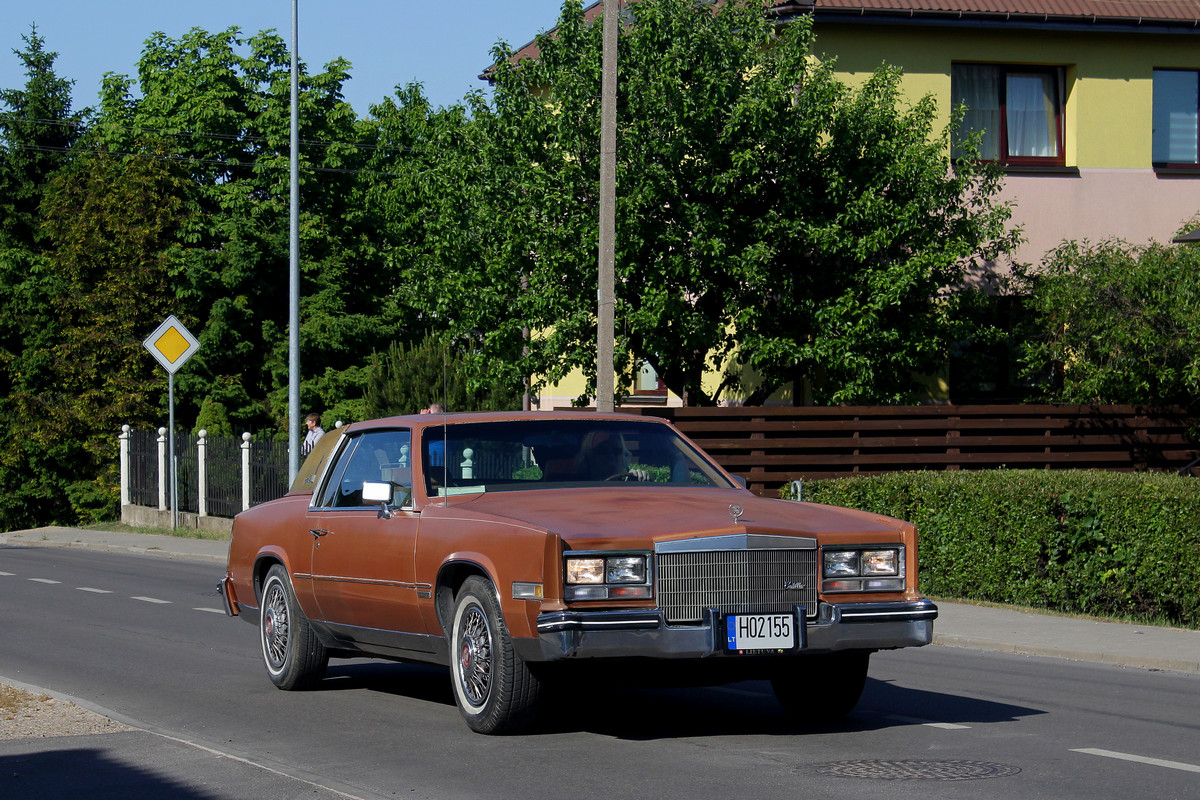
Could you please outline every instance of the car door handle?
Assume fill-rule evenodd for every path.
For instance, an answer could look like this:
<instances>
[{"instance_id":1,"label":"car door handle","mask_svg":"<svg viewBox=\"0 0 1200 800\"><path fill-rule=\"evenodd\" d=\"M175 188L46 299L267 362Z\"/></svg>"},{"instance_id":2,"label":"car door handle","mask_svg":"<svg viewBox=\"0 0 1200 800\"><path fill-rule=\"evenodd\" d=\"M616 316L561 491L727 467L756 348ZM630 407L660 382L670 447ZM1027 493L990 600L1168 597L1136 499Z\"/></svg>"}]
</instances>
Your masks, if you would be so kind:
<instances>
[{"instance_id":1,"label":"car door handle","mask_svg":"<svg viewBox=\"0 0 1200 800\"><path fill-rule=\"evenodd\" d=\"M318 539L325 536L331 532L329 530L321 529L310 529L309 532L314 538L314 539Z\"/></svg>"}]
</instances>

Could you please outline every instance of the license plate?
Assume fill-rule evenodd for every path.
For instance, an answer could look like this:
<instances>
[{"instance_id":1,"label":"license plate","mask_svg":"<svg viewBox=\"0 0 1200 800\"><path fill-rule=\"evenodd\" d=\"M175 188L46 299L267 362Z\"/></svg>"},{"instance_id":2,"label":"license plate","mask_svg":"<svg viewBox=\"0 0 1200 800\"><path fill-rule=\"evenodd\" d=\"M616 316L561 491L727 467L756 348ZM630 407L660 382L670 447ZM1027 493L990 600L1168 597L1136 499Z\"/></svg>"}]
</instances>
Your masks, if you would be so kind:
<instances>
[{"instance_id":1,"label":"license plate","mask_svg":"<svg viewBox=\"0 0 1200 800\"><path fill-rule=\"evenodd\" d=\"M794 649L796 641L796 625L794 616L787 614L730 615L726 620L727 650L765 650Z\"/></svg>"}]
</instances>

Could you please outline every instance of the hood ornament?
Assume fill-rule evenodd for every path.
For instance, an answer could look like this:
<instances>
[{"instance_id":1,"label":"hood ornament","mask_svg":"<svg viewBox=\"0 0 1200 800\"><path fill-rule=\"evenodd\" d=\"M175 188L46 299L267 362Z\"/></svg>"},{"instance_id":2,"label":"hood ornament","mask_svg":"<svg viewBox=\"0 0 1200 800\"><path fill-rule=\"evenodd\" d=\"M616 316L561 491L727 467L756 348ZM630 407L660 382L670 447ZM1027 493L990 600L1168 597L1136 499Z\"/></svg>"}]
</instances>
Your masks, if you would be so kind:
<instances>
[{"instance_id":1,"label":"hood ornament","mask_svg":"<svg viewBox=\"0 0 1200 800\"><path fill-rule=\"evenodd\" d=\"M728 508L729 513L732 518L734 523L737 524L745 509L741 505L735 504L731 504Z\"/></svg>"}]
</instances>

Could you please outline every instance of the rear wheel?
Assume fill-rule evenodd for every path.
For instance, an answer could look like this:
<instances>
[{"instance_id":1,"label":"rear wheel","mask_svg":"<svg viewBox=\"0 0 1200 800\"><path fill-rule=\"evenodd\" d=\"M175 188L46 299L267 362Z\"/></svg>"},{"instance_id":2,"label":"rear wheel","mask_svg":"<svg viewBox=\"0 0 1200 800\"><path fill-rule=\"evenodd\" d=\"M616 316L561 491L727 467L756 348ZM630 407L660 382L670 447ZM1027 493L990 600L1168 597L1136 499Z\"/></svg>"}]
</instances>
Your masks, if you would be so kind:
<instances>
[{"instance_id":1,"label":"rear wheel","mask_svg":"<svg viewBox=\"0 0 1200 800\"><path fill-rule=\"evenodd\" d=\"M277 563L268 572L263 585L259 627L263 658L269 676L278 689L295 690L310 688L324 677L328 662L328 652L318 639L297 601L285 568Z\"/></svg>"},{"instance_id":2,"label":"rear wheel","mask_svg":"<svg viewBox=\"0 0 1200 800\"><path fill-rule=\"evenodd\" d=\"M771 684L778 701L796 721L809 725L819 726L836 722L852 711L861 696L868 671L870 651L854 650L797 658L786 668L772 676Z\"/></svg>"},{"instance_id":3,"label":"rear wheel","mask_svg":"<svg viewBox=\"0 0 1200 800\"><path fill-rule=\"evenodd\" d=\"M504 623L495 589L488 580L475 576L467 579L456 597L451 629L451 675L455 700L466 722L474 731L487 734L515 733L526 728L534 721L541 692L541 683L515 651Z\"/></svg>"}]
</instances>

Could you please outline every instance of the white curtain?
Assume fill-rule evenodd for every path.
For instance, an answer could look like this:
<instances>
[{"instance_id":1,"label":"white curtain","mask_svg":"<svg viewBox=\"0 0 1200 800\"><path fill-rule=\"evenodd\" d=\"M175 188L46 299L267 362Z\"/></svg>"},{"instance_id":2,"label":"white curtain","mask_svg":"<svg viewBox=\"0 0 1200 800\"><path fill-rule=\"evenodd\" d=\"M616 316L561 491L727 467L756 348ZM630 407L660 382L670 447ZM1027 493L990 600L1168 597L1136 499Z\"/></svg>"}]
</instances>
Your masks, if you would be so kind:
<instances>
[{"instance_id":1,"label":"white curtain","mask_svg":"<svg viewBox=\"0 0 1200 800\"><path fill-rule=\"evenodd\" d=\"M1045 73L1023 73L1009 72L1006 82L1006 96L1008 156L1045 157L1057 156L1057 143L1053 76Z\"/></svg>"},{"instance_id":2,"label":"white curtain","mask_svg":"<svg viewBox=\"0 0 1200 800\"><path fill-rule=\"evenodd\" d=\"M956 107L960 104L967 105L967 111L961 126L959 140L971 133L983 132L979 156L984 159L993 160L999 159L1000 106L999 101L999 71L997 67L985 65L952 65L952 104ZM958 152L951 152L956 157Z\"/></svg>"}]
</instances>

